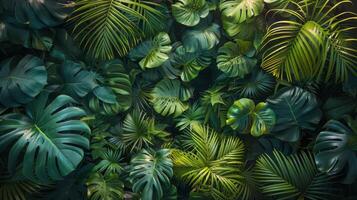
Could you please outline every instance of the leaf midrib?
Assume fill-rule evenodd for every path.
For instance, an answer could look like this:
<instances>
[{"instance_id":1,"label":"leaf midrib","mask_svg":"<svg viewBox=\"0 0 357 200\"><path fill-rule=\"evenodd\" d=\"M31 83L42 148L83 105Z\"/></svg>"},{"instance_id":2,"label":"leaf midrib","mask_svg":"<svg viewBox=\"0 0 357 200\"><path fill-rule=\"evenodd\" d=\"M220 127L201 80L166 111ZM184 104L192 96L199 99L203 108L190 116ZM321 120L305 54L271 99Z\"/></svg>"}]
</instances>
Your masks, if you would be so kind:
<instances>
[{"instance_id":1,"label":"leaf midrib","mask_svg":"<svg viewBox=\"0 0 357 200\"><path fill-rule=\"evenodd\" d=\"M40 132L40 136L41 134L45 139L47 141L51 144L51 146L60 152L61 152L60 150L52 141L41 129L41 128L36 125L38 124L34 124L34 127L39 134Z\"/></svg>"}]
</instances>

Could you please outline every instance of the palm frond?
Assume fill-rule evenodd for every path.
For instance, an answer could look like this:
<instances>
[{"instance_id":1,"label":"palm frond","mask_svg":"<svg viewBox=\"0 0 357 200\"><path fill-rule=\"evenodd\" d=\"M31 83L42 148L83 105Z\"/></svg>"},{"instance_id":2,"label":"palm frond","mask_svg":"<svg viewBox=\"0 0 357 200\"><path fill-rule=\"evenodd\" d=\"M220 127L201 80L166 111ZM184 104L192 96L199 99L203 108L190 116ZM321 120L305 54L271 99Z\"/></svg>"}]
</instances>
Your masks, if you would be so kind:
<instances>
[{"instance_id":1,"label":"palm frond","mask_svg":"<svg viewBox=\"0 0 357 200\"><path fill-rule=\"evenodd\" d=\"M215 131L207 127L200 125L194 125L192 130L186 133L189 138L190 145L186 145L187 149L192 149L188 152L176 149L172 151L172 155L174 166L174 171L175 175L196 190L203 189L207 187L214 188L222 192L227 192L232 195L236 190L241 178L239 168L242 163L244 148L243 144L240 139L234 137L222 136L218 135Z\"/></svg>"},{"instance_id":2,"label":"palm frond","mask_svg":"<svg viewBox=\"0 0 357 200\"><path fill-rule=\"evenodd\" d=\"M308 152L302 152L290 156L286 156L280 152L275 150L272 156L265 154L258 159L255 168L255 177L263 194L278 200L299 199L321 200L326 199L336 199L337 191L332 177L318 171L312 154Z\"/></svg>"},{"instance_id":3,"label":"palm frond","mask_svg":"<svg viewBox=\"0 0 357 200\"><path fill-rule=\"evenodd\" d=\"M144 22L145 26L156 26L146 18L149 11L151 17L161 15L154 7L159 5L150 1L134 0L98 0L94 1L90 0L80 0L76 2L76 8L68 21L73 24L73 32L74 38L88 53L92 57L104 60L108 59L112 59L118 54L121 56L125 55L130 49L138 43L145 34L140 28L139 24Z\"/></svg>"}]
</instances>

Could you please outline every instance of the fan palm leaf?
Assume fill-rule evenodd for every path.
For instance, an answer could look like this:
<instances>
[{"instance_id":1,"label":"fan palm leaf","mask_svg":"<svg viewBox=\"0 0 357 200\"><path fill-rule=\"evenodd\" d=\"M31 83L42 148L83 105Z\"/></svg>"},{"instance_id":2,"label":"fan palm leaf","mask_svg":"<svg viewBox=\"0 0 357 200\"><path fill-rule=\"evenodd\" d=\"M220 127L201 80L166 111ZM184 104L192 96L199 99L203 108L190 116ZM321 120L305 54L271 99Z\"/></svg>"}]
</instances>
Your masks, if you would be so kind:
<instances>
[{"instance_id":1,"label":"fan palm leaf","mask_svg":"<svg viewBox=\"0 0 357 200\"><path fill-rule=\"evenodd\" d=\"M98 0L94 1L90 0L80 0L76 2L77 6L69 20L70 22L74 23L73 30L74 37L88 53L91 56L104 60L109 59L113 59L116 54L123 56L134 46L138 43L145 34L140 30L139 23L154 25L149 23L156 20L148 21L146 18L148 12L152 13L159 17L161 14L156 9L152 8L159 5L150 1L134 0Z\"/></svg>"},{"instance_id":2,"label":"fan palm leaf","mask_svg":"<svg viewBox=\"0 0 357 200\"><path fill-rule=\"evenodd\" d=\"M172 151L172 157L174 165L174 174L196 190L200 190L206 188L206 187L213 188L222 192L227 192L231 194L234 194L240 181L240 170L239 168L243 160L244 146L240 139L234 137L222 136L218 135L215 131L201 125L195 124L190 131L186 133L187 140L185 146L188 151L184 151L176 149Z\"/></svg>"}]
</instances>

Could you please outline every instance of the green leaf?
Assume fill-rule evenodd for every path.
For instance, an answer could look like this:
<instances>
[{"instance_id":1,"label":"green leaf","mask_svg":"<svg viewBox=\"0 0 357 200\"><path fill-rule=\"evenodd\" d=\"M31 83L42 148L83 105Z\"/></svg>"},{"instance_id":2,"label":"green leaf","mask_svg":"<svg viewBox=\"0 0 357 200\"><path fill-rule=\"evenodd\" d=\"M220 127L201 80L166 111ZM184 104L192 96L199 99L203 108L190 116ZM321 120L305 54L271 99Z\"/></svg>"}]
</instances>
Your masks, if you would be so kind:
<instances>
[{"instance_id":1,"label":"green leaf","mask_svg":"<svg viewBox=\"0 0 357 200\"><path fill-rule=\"evenodd\" d=\"M301 152L287 157L278 151L274 151L272 156L264 154L257 161L254 171L254 176L263 194L268 197L278 200L301 199L339 199L336 195L338 191L333 179L325 174L318 171L312 154L308 152Z\"/></svg>"},{"instance_id":2,"label":"green leaf","mask_svg":"<svg viewBox=\"0 0 357 200\"><path fill-rule=\"evenodd\" d=\"M88 54L91 57L102 60L109 60L114 59L117 55L124 56L146 35L142 30L155 29L154 26L161 27L161 13L154 8L160 6L156 3L148 1L108 0L98 0L94 1L88 0L76 0L76 7L69 20L73 25L73 34L74 38Z\"/></svg>"},{"instance_id":3,"label":"green leaf","mask_svg":"<svg viewBox=\"0 0 357 200\"><path fill-rule=\"evenodd\" d=\"M139 65L140 65L142 69L149 68L155 68L160 66L169 58L168 54L170 53L172 48L170 44L171 42L169 35L167 33L161 32L151 40L144 41L132 50L129 55L130 59L134 61L140 60Z\"/></svg>"},{"instance_id":4,"label":"green leaf","mask_svg":"<svg viewBox=\"0 0 357 200\"><path fill-rule=\"evenodd\" d=\"M225 95L224 88L221 86L215 86L211 88L208 88L210 89L204 91L200 100L203 108L204 109L205 117L204 123L208 123L208 122L215 128L220 128L224 126L225 126L226 116L228 107L227 104L228 104L226 100L225 99Z\"/></svg>"},{"instance_id":5,"label":"green leaf","mask_svg":"<svg viewBox=\"0 0 357 200\"><path fill-rule=\"evenodd\" d=\"M0 103L5 106L9 107L13 107L28 103L34 99L42 90L47 83L47 72L45 67L43 61L36 57L31 55L28 55L20 59L16 57L13 57L5 60L0 63Z\"/></svg>"},{"instance_id":6,"label":"green leaf","mask_svg":"<svg viewBox=\"0 0 357 200\"><path fill-rule=\"evenodd\" d=\"M136 110L131 113L127 114L124 120L123 127L123 132L120 137L122 142L125 144L126 148L130 148L130 151L139 150L143 148L153 147L155 143L159 141L164 141L170 134L164 130L164 128L155 123L154 119L148 117L145 113Z\"/></svg>"},{"instance_id":7,"label":"green leaf","mask_svg":"<svg viewBox=\"0 0 357 200\"><path fill-rule=\"evenodd\" d=\"M32 181L27 179L19 173L17 172L13 175L9 174L9 173L1 159L0 162L0 198L5 200L27 200L31 194L32 195L33 195L37 193L42 189L42 185L36 183Z\"/></svg>"},{"instance_id":8,"label":"green leaf","mask_svg":"<svg viewBox=\"0 0 357 200\"><path fill-rule=\"evenodd\" d=\"M200 18L206 18L209 13L209 7L206 1L207 0L180 0L176 3L172 5L172 13L176 20L178 22L184 25L189 26L193 26L197 25L200 21Z\"/></svg>"},{"instance_id":9,"label":"green leaf","mask_svg":"<svg viewBox=\"0 0 357 200\"><path fill-rule=\"evenodd\" d=\"M192 190L195 191L205 188L215 189L221 192L227 192L229 195L234 196L240 181L240 166L243 162L244 146L242 142L239 138L231 136L227 136L217 133L208 127L196 124L191 130L185 133L186 143L184 146L186 151L182 150L174 149L171 156L174 164L174 173L177 178L185 183L190 185Z\"/></svg>"},{"instance_id":10,"label":"green leaf","mask_svg":"<svg viewBox=\"0 0 357 200\"><path fill-rule=\"evenodd\" d=\"M337 120L342 118L347 115L352 113L357 112L357 103L356 98L345 96L342 96L338 97L331 97L326 100L322 108L324 112L325 115L330 119L335 119Z\"/></svg>"},{"instance_id":11,"label":"green leaf","mask_svg":"<svg viewBox=\"0 0 357 200\"><path fill-rule=\"evenodd\" d=\"M15 19L19 23L25 24L32 28L36 29L40 29L48 27L53 27L59 25L69 16L72 11L73 5L72 6L69 4L73 3L66 0L55 0L33 1L28 1L24 2L20 0L16 0L12 1L1 1L0 3L3 7L6 12L10 13L9 15Z\"/></svg>"},{"instance_id":12,"label":"green leaf","mask_svg":"<svg viewBox=\"0 0 357 200\"><path fill-rule=\"evenodd\" d=\"M180 81L178 80L173 80L165 79L159 82L158 82L154 88L151 93L152 98L151 99L154 109L157 113L159 113L164 116L172 115L176 117L180 115L186 110L188 109L188 107L187 103L181 101L183 88Z\"/></svg>"},{"instance_id":13,"label":"green leaf","mask_svg":"<svg viewBox=\"0 0 357 200\"><path fill-rule=\"evenodd\" d=\"M294 80L321 80L322 78L327 82L333 76L336 82L347 81L349 73L356 74L357 52L353 48L356 44L354 37L356 28L355 23L357 20L354 13L346 12L341 12L341 7L348 6L351 1L340 1L331 5L328 0L319 0L314 3L303 1L294 3L294 6L283 9L277 9L274 11L296 17L298 20L285 19L272 23L263 39L263 44L261 48L263 53L262 68L272 74L277 78L286 80L290 82ZM332 26L324 26L329 23Z\"/></svg>"},{"instance_id":14,"label":"green leaf","mask_svg":"<svg viewBox=\"0 0 357 200\"><path fill-rule=\"evenodd\" d=\"M252 100L245 98L241 98L243 99L236 100L233 104L228 110L226 124L231 126L234 130L239 129L237 130L247 133L251 125L252 117L251 115L255 108L255 104Z\"/></svg>"},{"instance_id":15,"label":"green leaf","mask_svg":"<svg viewBox=\"0 0 357 200\"><path fill-rule=\"evenodd\" d=\"M205 113L203 107L201 107L196 103L195 103L179 117L174 120L178 123L176 123L176 127L178 127L180 131L183 131L185 129L189 129L191 130L194 125L197 124L202 124L204 121Z\"/></svg>"},{"instance_id":16,"label":"green leaf","mask_svg":"<svg viewBox=\"0 0 357 200\"><path fill-rule=\"evenodd\" d=\"M143 200L162 199L166 194L166 189L171 186L170 180L173 175L172 162L169 156L171 151L167 149L161 149L156 151L143 149L141 152L131 159L131 165L130 178L133 184L132 188L134 192L140 193Z\"/></svg>"},{"instance_id":17,"label":"green leaf","mask_svg":"<svg viewBox=\"0 0 357 200\"><path fill-rule=\"evenodd\" d=\"M96 87L98 86L95 79L95 74L83 69L82 64L73 61L65 60L59 68L59 74L61 77L63 81L63 92L71 96L75 96L84 97Z\"/></svg>"},{"instance_id":18,"label":"green leaf","mask_svg":"<svg viewBox=\"0 0 357 200\"><path fill-rule=\"evenodd\" d=\"M273 129L271 134L280 139L284 141L294 142L299 141L302 136L302 130L314 130L319 122L322 114L318 106L317 98L311 93L303 89L296 87L279 90L279 92L272 97L267 99L268 104L270 108L272 108L276 115L277 121Z\"/></svg>"},{"instance_id":19,"label":"green leaf","mask_svg":"<svg viewBox=\"0 0 357 200\"><path fill-rule=\"evenodd\" d=\"M257 137L267 133L273 128L276 122L276 119L274 111L271 109L267 107L269 106L265 103L261 102L262 103L257 104L254 111L253 120L251 128L251 135Z\"/></svg>"},{"instance_id":20,"label":"green leaf","mask_svg":"<svg viewBox=\"0 0 357 200\"><path fill-rule=\"evenodd\" d=\"M357 132L351 128L338 121L334 120L329 120L324 127L325 130L321 131L317 137L316 142L314 148L314 152L316 159L316 164L319 170L326 173L330 174L334 174L343 173L345 178L344 179L344 183L351 183L357 179L357 173L356 169L357 165Z\"/></svg>"},{"instance_id":21,"label":"green leaf","mask_svg":"<svg viewBox=\"0 0 357 200\"><path fill-rule=\"evenodd\" d=\"M221 11L223 16L229 18L233 20L233 22L240 23L241 23L249 19L259 15L263 10L264 6L264 4L263 0L253 0L255 1L247 0L221 0L220 3L219 7Z\"/></svg>"},{"instance_id":22,"label":"green leaf","mask_svg":"<svg viewBox=\"0 0 357 200\"><path fill-rule=\"evenodd\" d=\"M185 82L188 82L194 79L198 76L200 71L201 71L210 65L212 58L212 54L210 51L188 52L183 46L179 46L175 51L172 56L172 59L170 59L170 65L175 68L181 69L180 76L181 80Z\"/></svg>"},{"instance_id":23,"label":"green leaf","mask_svg":"<svg viewBox=\"0 0 357 200\"><path fill-rule=\"evenodd\" d=\"M255 52L254 48L250 49L251 50L246 50L250 45L246 43L242 42L238 43L231 42L227 42L218 50L217 63L217 67L226 74L230 77L237 77L242 78L246 75L250 73L257 64L257 60L253 57Z\"/></svg>"},{"instance_id":24,"label":"green leaf","mask_svg":"<svg viewBox=\"0 0 357 200\"><path fill-rule=\"evenodd\" d=\"M106 86L111 88L116 97L121 110L125 111L127 110L131 107L132 101L131 97L132 89L132 85L130 77L126 70L124 68L123 64L120 60L116 59L115 60L104 62L106 63L101 64L101 73L100 73L103 78L102 83Z\"/></svg>"},{"instance_id":25,"label":"green leaf","mask_svg":"<svg viewBox=\"0 0 357 200\"><path fill-rule=\"evenodd\" d=\"M100 64L100 69L97 75L97 80L100 86L95 88L93 91L94 96L91 97L89 101L89 107L94 111L99 113L103 115L114 115L120 112L126 111L131 107L132 103L132 85L130 77L124 68L122 61L115 59L116 60L107 61Z\"/></svg>"},{"instance_id":26,"label":"green leaf","mask_svg":"<svg viewBox=\"0 0 357 200\"><path fill-rule=\"evenodd\" d=\"M89 200L120 200L124 198L124 185L117 174L109 174L103 175L99 173L93 173L89 178L87 182L88 190L88 196Z\"/></svg>"},{"instance_id":27,"label":"green leaf","mask_svg":"<svg viewBox=\"0 0 357 200\"><path fill-rule=\"evenodd\" d=\"M194 52L202 50L209 50L213 48L219 43L220 35L219 25L214 23L212 25L208 26L200 26L196 27L193 29L188 30L183 34L182 39L183 45L187 52Z\"/></svg>"},{"instance_id":28,"label":"green leaf","mask_svg":"<svg viewBox=\"0 0 357 200\"><path fill-rule=\"evenodd\" d=\"M106 149L103 153L103 151L99 152L101 153L100 159L101 157L101 161L97 164L94 166L93 170L104 174L108 174L115 173L119 174L124 170L120 163L123 158L122 154L123 153L119 150L114 151L110 149Z\"/></svg>"},{"instance_id":29,"label":"green leaf","mask_svg":"<svg viewBox=\"0 0 357 200\"><path fill-rule=\"evenodd\" d=\"M272 92L275 85L275 81L273 77L269 74L268 74L261 70L253 70L253 72L242 79L234 79L234 81L230 83L230 90L234 91L242 98L256 98L260 99L267 96L268 95Z\"/></svg>"},{"instance_id":30,"label":"green leaf","mask_svg":"<svg viewBox=\"0 0 357 200\"><path fill-rule=\"evenodd\" d=\"M226 124L231 126L234 130L238 130L244 133L249 133L254 136L257 137L270 132L276 121L275 114L270 108L268 108L267 104L262 102L256 105L252 100L244 98L234 101L234 104L228 109Z\"/></svg>"},{"instance_id":31,"label":"green leaf","mask_svg":"<svg viewBox=\"0 0 357 200\"><path fill-rule=\"evenodd\" d=\"M84 153L83 149L89 149L89 144L88 139L77 133L90 133L90 129L84 122L77 120L80 117L85 116L85 112L80 108L68 105L76 102L71 97L64 95L59 95L51 102L47 104L48 94L44 93L26 106L26 115L23 114L13 113L2 116L3 121L0 121L0 141L1 151L9 147L8 163L9 169L15 169L17 161L22 161L22 171L24 175L32 180L37 180L45 182L52 180L60 180L65 176L74 171L84 157Z\"/></svg>"}]
</instances>

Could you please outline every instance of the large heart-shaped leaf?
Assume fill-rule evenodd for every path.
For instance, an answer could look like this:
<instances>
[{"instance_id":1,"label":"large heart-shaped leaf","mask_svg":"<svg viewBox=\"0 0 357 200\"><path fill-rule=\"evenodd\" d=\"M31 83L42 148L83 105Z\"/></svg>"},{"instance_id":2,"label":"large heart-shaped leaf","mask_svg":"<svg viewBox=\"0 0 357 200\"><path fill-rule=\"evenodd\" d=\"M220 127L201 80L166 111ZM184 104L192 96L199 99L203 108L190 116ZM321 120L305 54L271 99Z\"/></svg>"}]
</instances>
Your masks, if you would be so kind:
<instances>
[{"instance_id":1,"label":"large heart-shaped leaf","mask_svg":"<svg viewBox=\"0 0 357 200\"><path fill-rule=\"evenodd\" d=\"M271 109L267 107L267 104L262 102L256 105L252 100L246 98L242 98L234 102L234 103L228 110L226 123L232 127L233 129L238 130L244 133L250 132L253 136L257 137L262 135L268 133L274 125L276 120L275 117L275 113Z\"/></svg>"},{"instance_id":2,"label":"large heart-shaped leaf","mask_svg":"<svg viewBox=\"0 0 357 200\"><path fill-rule=\"evenodd\" d=\"M73 6L69 5L74 2L66 0L12 0L10 1L6 0L2 0L0 3L3 7L6 13L15 18L17 22L29 25L31 28L40 29L47 27L51 27L56 26L62 23L67 16L71 13Z\"/></svg>"},{"instance_id":3,"label":"large heart-shaped leaf","mask_svg":"<svg viewBox=\"0 0 357 200\"><path fill-rule=\"evenodd\" d=\"M250 114L254 111L255 105L255 103L251 100L246 98L242 98L234 102L234 103L228 110L226 123L232 127L232 128L243 132L247 132L251 123L251 116Z\"/></svg>"},{"instance_id":4,"label":"large heart-shaped leaf","mask_svg":"<svg viewBox=\"0 0 357 200\"><path fill-rule=\"evenodd\" d=\"M153 104L154 110L164 116L172 115L177 116L181 115L184 111L188 109L188 104L182 101L182 100L186 100L182 98L182 93L184 90L179 80L173 80L165 79L157 83L155 87L151 93L152 98L151 101Z\"/></svg>"},{"instance_id":5,"label":"large heart-shaped leaf","mask_svg":"<svg viewBox=\"0 0 357 200\"><path fill-rule=\"evenodd\" d=\"M345 174L345 183L351 183L356 180L357 176L357 132L349 127L338 121L334 120L329 120L325 126L324 125L325 130L320 132L316 139L316 142L314 147L314 151L316 159L316 164L319 170L331 174L336 174L342 172Z\"/></svg>"},{"instance_id":6,"label":"large heart-shaped leaf","mask_svg":"<svg viewBox=\"0 0 357 200\"><path fill-rule=\"evenodd\" d=\"M275 95L267 100L269 107L273 109L277 117L277 121L272 132L274 136L282 140L292 142L298 141L302 135L302 130L314 130L316 126L319 122L322 114L318 106L317 100L315 96L311 93L303 89L296 87L291 88L286 88L281 90Z\"/></svg>"},{"instance_id":7,"label":"large heart-shaped leaf","mask_svg":"<svg viewBox=\"0 0 357 200\"><path fill-rule=\"evenodd\" d=\"M186 31L182 37L183 45L188 52L194 52L202 50L209 50L213 48L219 43L220 35L220 28L218 24L213 23L212 25L208 26L199 26L193 29Z\"/></svg>"},{"instance_id":8,"label":"large heart-shaped leaf","mask_svg":"<svg viewBox=\"0 0 357 200\"><path fill-rule=\"evenodd\" d=\"M140 193L143 200L160 199L165 195L166 189L170 188L171 185L170 180L173 175L173 163L169 157L170 153L170 149L163 149L156 151L150 150L148 151L144 149L131 160L131 167L130 178L133 183L133 191Z\"/></svg>"},{"instance_id":9,"label":"large heart-shaped leaf","mask_svg":"<svg viewBox=\"0 0 357 200\"><path fill-rule=\"evenodd\" d=\"M82 109L69 105L76 102L71 97L64 95L59 95L51 102L47 104L48 94L43 92L39 97L26 106L26 114L13 113L2 116L0 123L0 151L9 148L8 165L10 170L15 168L18 161L22 161L22 171L24 175L32 180L37 180L46 182L52 180L59 180L74 170L82 160L84 155L83 149L89 148L89 140L77 133L90 133L90 128L83 122L76 119L86 114Z\"/></svg>"},{"instance_id":10,"label":"large heart-shaped leaf","mask_svg":"<svg viewBox=\"0 0 357 200\"><path fill-rule=\"evenodd\" d=\"M197 25L200 21L200 18L205 18L209 13L209 7L206 1L207 0L179 0L178 2L172 5L172 13L176 20L178 22L184 25L189 26L193 26Z\"/></svg>"},{"instance_id":11,"label":"large heart-shaped leaf","mask_svg":"<svg viewBox=\"0 0 357 200\"><path fill-rule=\"evenodd\" d=\"M253 17L257 16L263 11L264 5L264 1L262 0L221 0L219 6L223 16L230 18L235 22L240 23L245 21Z\"/></svg>"},{"instance_id":12,"label":"large heart-shaped leaf","mask_svg":"<svg viewBox=\"0 0 357 200\"><path fill-rule=\"evenodd\" d=\"M139 64L143 69L148 68L155 68L160 66L169 58L168 54L170 53L172 48L170 44L171 42L169 35L167 33L161 32L151 40L148 40L143 42L132 50L129 55L130 58L135 61L140 60Z\"/></svg>"},{"instance_id":13,"label":"large heart-shaped leaf","mask_svg":"<svg viewBox=\"0 0 357 200\"><path fill-rule=\"evenodd\" d=\"M250 73L257 64L257 59L253 58L255 51L250 44L247 44L247 42L236 43L232 42L227 42L218 50L217 63L217 67L226 74L231 77L238 77L243 78L246 74Z\"/></svg>"},{"instance_id":14,"label":"large heart-shaped leaf","mask_svg":"<svg viewBox=\"0 0 357 200\"><path fill-rule=\"evenodd\" d=\"M8 107L12 107L27 103L33 100L34 97L38 95L47 83L47 72L45 68L44 63L38 58L34 56L28 55L20 59L13 57L5 60L0 63L0 103Z\"/></svg>"}]
</instances>

